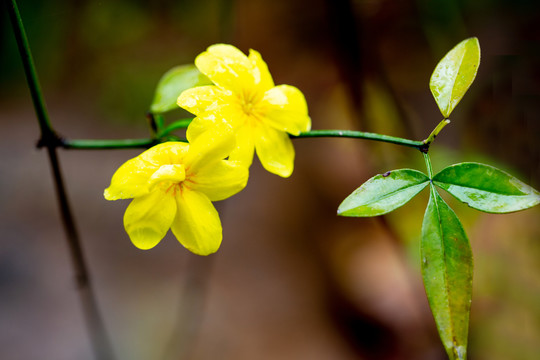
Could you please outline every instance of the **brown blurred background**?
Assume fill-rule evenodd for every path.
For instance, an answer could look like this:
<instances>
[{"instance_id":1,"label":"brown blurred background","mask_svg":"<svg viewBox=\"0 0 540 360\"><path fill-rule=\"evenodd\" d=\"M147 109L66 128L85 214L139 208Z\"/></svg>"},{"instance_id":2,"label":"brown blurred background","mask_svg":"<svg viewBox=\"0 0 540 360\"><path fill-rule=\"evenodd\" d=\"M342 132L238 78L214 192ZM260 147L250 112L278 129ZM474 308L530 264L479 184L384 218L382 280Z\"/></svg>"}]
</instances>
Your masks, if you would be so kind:
<instances>
[{"instance_id":1,"label":"brown blurred background","mask_svg":"<svg viewBox=\"0 0 540 360\"><path fill-rule=\"evenodd\" d=\"M431 150L435 171L459 161L479 161L503 168L536 188L540 188L540 2L521 0L432 1L348 0L295 0L103 1L19 0L20 7L53 125L61 135L71 138L124 138L149 136L145 117L159 76L175 65L189 63L210 44L227 41L247 52L251 48L261 51L277 84L297 85L306 95L314 129L338 128L371 131L420 140L442 119L428 88L429 78L438 60L460 40L477 35L483 52L479 75ZM128 201L106 202L101 195L117 167L141 151L60 151L63 173L102 312L118 359L329 360L376 359L438 360L446 358L427 305L419 270L419 236L428 194L424 193L388 216L368 219L338 218L335 213L340 202L359 185L378 172L407 167L425 170L420 153L393 145L346 139L296 139L296 168L291 178L283 179L264 171L257 162L252 166L249 184L241 194L218 204L224 229L223 246L217 254L203 258L188 253L170 234L153 250L141 251L132 246L121 222ZM2 8L0 34L0 174L0 359L92 359L45 151L35 150L39 132L8 18ZM503 216L479 213L445 196L464 224L475 254L475 278L469 342L470 360L534 360L540 352L540 208ZM171 113L169 121L183 114Z\"/></svg>"}]
</instances>

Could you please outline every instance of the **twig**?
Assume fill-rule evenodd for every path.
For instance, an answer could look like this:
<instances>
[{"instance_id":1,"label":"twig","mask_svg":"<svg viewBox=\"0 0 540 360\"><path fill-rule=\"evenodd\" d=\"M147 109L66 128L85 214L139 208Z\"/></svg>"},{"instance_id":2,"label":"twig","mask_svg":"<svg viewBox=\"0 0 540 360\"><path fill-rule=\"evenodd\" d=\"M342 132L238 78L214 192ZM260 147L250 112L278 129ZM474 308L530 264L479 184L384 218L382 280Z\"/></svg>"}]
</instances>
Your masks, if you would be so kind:
<instances>
[{"instance_id":1,"label":"twig","mask_svg":"<svg viewBox=\"0 0 540 360\"><path fill-rule=\"evenodd\" d=\"M19 11L15 0L11 0L11 4L6 3L21 57L41 132L40 146L46 147L50 162L63 224L67 239L75 274L77 284L89 333L92 341L92 347L97 359L108 360L113 358L112 351L97 304L91 283L81 244L70 207L61 172L56 150L59 145L60 140L51 126L37 75L33 61L30 48Z\"/></svg>"}]
</instances>

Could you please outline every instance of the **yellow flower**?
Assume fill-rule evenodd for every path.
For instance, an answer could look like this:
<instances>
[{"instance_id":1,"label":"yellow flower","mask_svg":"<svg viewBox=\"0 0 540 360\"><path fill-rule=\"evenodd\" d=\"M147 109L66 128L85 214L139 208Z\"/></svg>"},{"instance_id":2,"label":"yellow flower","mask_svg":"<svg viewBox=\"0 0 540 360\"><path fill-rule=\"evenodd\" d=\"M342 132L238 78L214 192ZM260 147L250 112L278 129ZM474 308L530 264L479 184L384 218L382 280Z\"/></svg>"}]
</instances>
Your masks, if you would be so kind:
<instances>
[{"instance_id":1,"label":"yellow flower","mask_svg":"<svg viewBox=\"0 0 540 360\"><path fill-rule=\"evenodd\" d=\"M126 210L124 217L124 227L134 245L141 249L149 249L158 244L170 228L181 244L194 253L201 255L207 255L215 252L219 248L222 238L222 228L218 214L211 201L223 200L239 192L245 187L248 177L247 167L231 160L223 160L234 147L234 138L230 132L207 132L190 143L172 142L163 143L155 146L123 164L112 177L111 184L104 192L105 199L112 200L134 198Z\"/></svg>"},{"instance_id":2,"label":"yellow flower","mask_svg":"<svg viewBox=\"0 0 540 360\"><path fill-rule=\"evenodd\" d=\"M218 126L223 122L232 126L236 135L236 147L230 155L230 159L241 161L247 166L251 165L255 149L264 168L270 172L285 177L291 176L294 165L294 149L288 134L297 135L301 132L310 130L311 124L304 95L296 88L288 85L275 86L266 64L257 51L250 50L248 57L234 46L221 44L211 46L196 58L195 63L198 69L216 85L196 87L186 90L178 97L178 105L196 115L188 130L190 137L195 138L210 128Z\"/></svg>"}]
</instances>

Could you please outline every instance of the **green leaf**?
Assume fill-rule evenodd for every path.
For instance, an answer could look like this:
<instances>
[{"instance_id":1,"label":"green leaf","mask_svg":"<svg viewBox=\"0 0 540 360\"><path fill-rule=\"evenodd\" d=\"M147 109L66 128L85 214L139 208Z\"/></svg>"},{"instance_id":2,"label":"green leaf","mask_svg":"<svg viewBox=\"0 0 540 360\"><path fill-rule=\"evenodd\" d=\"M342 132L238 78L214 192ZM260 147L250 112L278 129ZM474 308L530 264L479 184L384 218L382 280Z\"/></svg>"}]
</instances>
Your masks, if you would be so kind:
<instances>
[{"instance_id":1,"label":"green leaf","mask_svg":"<svg viewBox=\"0 0 540 360\"><path fill-rule=\"evenodd\" d=\"M154 99L149 110L153 113L163 113L178 108L177 104L176 104L178 96L185 90L197 86L210 85L213 83L193 65L189 64L175 67L166 72L159 81L155 92Z\"/></svg>"},{"instance_id":2,"label":"green leaf","mask_svg":"<svg viewBox=\"0 0 540 360\"><path fill-rule=\"evenodd\" d=\"M469 317L472 292L473 261L471 248L468 239L460 222L453 210L447 205L436 191L434 186L430 186L430 197L423 221L421 245L422 273L425 288L432 313L438 329L439 335L448 355L451 360L457 359L462 360L466 359Z\"/></svg>"},{"instance_id":3,"label":"green leaf","mask_svg":"<svg viewBox=\"0 0 540 360\"><path fill-rule=\"evenodd\" d=\"M338 215L356 217L365 217L381 215L390 212L406 203L428 185L429 179L426 175L416 170L408 169L392 170L384 174L380 174L370 179L357 189L342 202L338 209Z\"/></svg>"},{"instance_id":4,"label":"green leaf","mask_svg":"<svg viewBox=\"0 0 540 360\"><path fill-rule=\"evenodd\" d=\"M445 55L443 59L437 65L430 79L430 89L443 116L447 118L462 98L474 80L480 63L480 49L478 40L475 36L461 42Z\"/></svg>"},{"instance_id":5,"label":"green leaf","mask_svg":"<svg viewBox=\"0 0 540 360\"><path fill-rule=\"evenodd\" d=\"M461 201L478 210L491 213L504 213L522 210L532 207L540 203L540 193L533 188L525 184L509 174L492 166L476 163L459 163L446 168L433 177L434 183L448 192Z\"/></svg>"}]
</instances>

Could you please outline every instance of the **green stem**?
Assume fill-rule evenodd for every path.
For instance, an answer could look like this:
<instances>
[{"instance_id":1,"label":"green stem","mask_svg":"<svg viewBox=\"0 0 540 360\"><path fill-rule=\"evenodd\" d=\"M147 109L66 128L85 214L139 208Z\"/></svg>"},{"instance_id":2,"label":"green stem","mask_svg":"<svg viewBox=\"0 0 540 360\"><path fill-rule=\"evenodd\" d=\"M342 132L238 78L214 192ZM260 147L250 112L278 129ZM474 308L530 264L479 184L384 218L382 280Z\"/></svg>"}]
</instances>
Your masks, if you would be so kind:
<instances>
[{"instance_id":1,"label":"green stem","mask_svg":"<svg viewBox=\"0 0 540 360\"><path fill-rule=\"evenodd\" d=\"M191 123L192 119L182 119L171 124L159 132L156 138L150 139L72 139L59 139L57 146L67 149L82 149L86 150L105 149L124 149L149 148L167 139L171 132L180 129L185 129Z\"/></svg>"},{"instance_id":2,"label":"green stem","mask_svg":"<svg viewBox=\"0 0 540 360\"><path fill-rule=\"evenodd\" d=\"M153 136L155 138L156 134L160 132L163 125L163 116L159 114L154 114L150 112L147 112L146 116L148 121L149 126Z\"/></svg>"},{"instance_id":3,"label":"green stem","mask_svg":"<svg viewBox=\"0 0 540 360\"><path fill-rule=\"evenodd\" d=\"M428 137L423 142L424 145L428 147L434 140L443 128L450 123L450 119L443 119L435 128Z\"/></svg>"},{"instance_id":4,"label":"green stem","mask_svg":"<svg viewBox=\"0 0 540 360\"><path fill-rule=\"evenodd\" d=\"M113 359L110 343L105 332L102 318L98 308L96 298L94 293L80 240L71 211L61 172L60 162L57 156L56 147L61 146L60 140L51 126L32 57L28 41L17 5L15 0L11 0L11 4L6 3L26 76L41 132L41 138L38 144L47 148L62 220L67 239L83 309L94 352L98 359Z\"/></svg>"},{"instance_id":5,"label":"green stem","mask_svg":"<svg viewBox=\"0 0 540 360\"><path fill-rule=\"evenodd\" d=\"M183 129L187 128L190 123L191 123L193 119L189 118L190 119L182 119L174 122L166 127L161 131L159 132L158 137L162 137L165 136L178 129Z\"/></svg>"},{"instance_id":6,"label":"green stem","mask_svg":"<svg viewBox=\"0 0 540 360\"><path fill-rule=\"evenodd\" d=\"M425 152L423 153L426 166L428 174L428 176L431 180L433 177L433 173L431 161L429 156L427 152Z\"/></svg>"},{"instance_id":7,"label":"green stem","mask_svg":"<svg viewBox=\"0 0 540 360\"><path fill-rule=\"evenodd\" d=\"M55 137L54 131L50 123L37 74L26 34L18 8L15 0L11 0L11 5L6 2L14 33L25 72L28 86L30 91L42 136L45 139L51 139Z\"/></svg>"},{"instance_id":8,"label":"green stem","mask_svg":"<svg viewBox=\"0 0 540 360\"><path fill-rule=\"evenodd\" d=\"M107 140L79 139L60 139L57 146L69 149L121 149L148 148L162 142L169 134L175 130L185 128L191 121L191 119L185 119L174 123L165 128L157 139L129 139ZM421 141L416 141L395 137L373 133L345 130L313 130L308 132L303 132L296 136L291 136L291 138L339 137L344 138L357 138L385 142L415 148L421 150L426 145Z\"/></svg>"},{"instance_id":9,"label":"green stem","mask_svg":"<svg viewBox=\"0 0 540 360\"><path fill-rule=\"evenodd\" d=\"M421 150L425 146L424 142L420 141L415 141L392 136L384 135L373 133L356 131L346 130L313 130L306 132L302 132L297 136L291 136L291 138L302 138L325 137L331 137L354 138L364 139L385 142L414 148Z\"/></svg>"},{"instance_id":10,"label":"green stem","mask_svg":"<svg viewBox=\"0 0 540 360\"><path fill-rule=\"evenodd\" d=\"M157 139L133 139L105 140L83 139L77 139L73 140L65 139L60 139L60 146L66 149L83 149L87 150L100 149L124 149L145 148L149 148L161 142Z\"/></svg>"},{"instance_id":11,"label":"green stem","mask_svg":"<svg viewBox=\"0 0 540 360\"><path fill-rule=\"evenodd\" d=\"M47 147L56 190L57 198L60 208L62 222L66 235L74 269L76 282L79 293L87 328L92 341L92 348L97 359L106 360L113 359L111 346L105 330L104 323L96 299L80 239L71 210L61 171L61 169L57 154L56 148L52 147Z\"/></svg>"}]
</instances>

